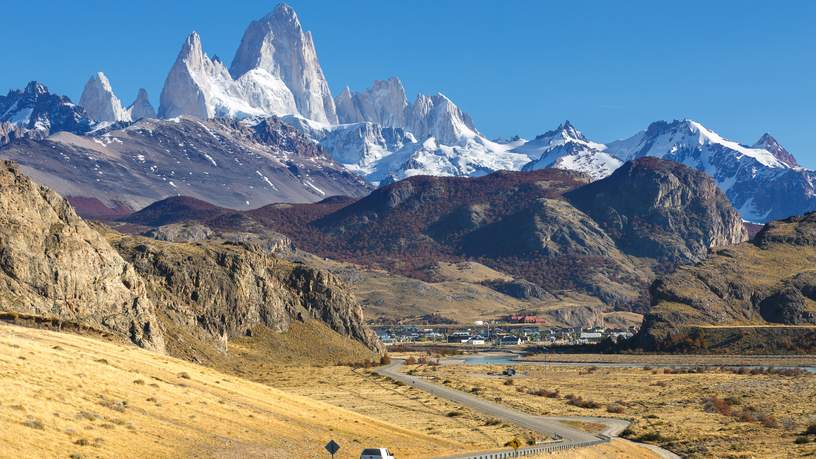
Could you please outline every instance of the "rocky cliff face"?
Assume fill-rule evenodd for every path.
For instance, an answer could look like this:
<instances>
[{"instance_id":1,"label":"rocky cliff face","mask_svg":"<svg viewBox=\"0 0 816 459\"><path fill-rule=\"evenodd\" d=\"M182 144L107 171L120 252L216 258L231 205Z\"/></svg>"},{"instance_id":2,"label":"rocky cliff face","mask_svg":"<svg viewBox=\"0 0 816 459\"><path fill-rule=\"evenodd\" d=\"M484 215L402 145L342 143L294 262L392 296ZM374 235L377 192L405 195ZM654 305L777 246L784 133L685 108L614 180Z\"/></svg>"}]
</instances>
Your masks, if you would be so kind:
<instances>
[{"instance_id":1,"label":"rocky cliff face","mask_svg":"<svg viewBox=\"0 0 816 459\"><path fill-rule=\"evenodd\" d=\"M748 236L739 215L710 177L703 173L673 162L652 158L643 158L625 164L610 176L570 192L567 196L571 203L591 216L616 242L623 251L631 255L678 263L698 262L706 257L710 249L746 241Z\"/></svg>"},{"instance_id":2,"label":"rocky cliff face","mask_svg":"<svg viewBox=\"0 0 816 459\"><path fill-rule=\"evenodd\" d=\"M305 265L286 262L274 256L288 242L283 238L265 240L259 235L244 237L238 233L222 234L199 228L163 228L156 236L199 241L194 243L160 241L117 233L100 225L90 227L77 215L66 201L53 192L32 182L7 161L0 166L0 316L8 320L17 317L83 327L129 340L145 348L189 358L226 350L229 338L247 334L258 325L279 333L288 330L292 321L319 321L334 332L363 344L373 351L381 351L379 341L365 323L360 305L342 283L331 274Z\"/></svg>"},{"instance_id":3,"label":"rocky cliff face","mask_svg":"<svg viewBox=\"0 0 816 459\"><path fill-rule=\"evenodd\" d=\"M639 339L642 346L652 349L679 350L695 350L780 351L797 349L796 333L814 334L814 330L793 326L816 325L816 278L811 271L816 259L816 212L804 216L770 223L756 236L755 240L717 251L715 255L695 266L683 267L673 274L660 279L651 286L652 308L645 318ZM730 329L725 332L718 329Z\"/></svg>"},{"instance_id":4,"label":"rocky cliff face","mask_svg":"<svg viewBox=\"0 0 816 459\"><path fill-rule=\"evenodd\" d=\"M361 342L373 350L380 350L379 341L365 323L360 305L339 280L327 272L300 265L293 265L274 256L268 251L242 243L225 244L202 242L194 245L165 242L107 233L113 245L147 282L150 297L173 323L173 327L201 333L208 342L220 342L225 349L229 338L250 334L253 326L262 325L279 332L287 331L292 320L319 320L340 334ZM184 343L174 342L173 346L180 346Z\"/></svg>"},{"instance_id":5,"label":"rocky cliff face","mask_svg":"<svg viewBox=\"0 0 816 459\"><path fill-rule=\"evenodd\" d=\"M144 282L130 265L96 232L85 224L75 213L69 204L55 193L32 182L10 163L3 161L0 165L0 310L52 318L108 332L130 340L143 347L159 351L164 350L164 339L153 304L148 297Z\"/></svg>"}]
</instances>

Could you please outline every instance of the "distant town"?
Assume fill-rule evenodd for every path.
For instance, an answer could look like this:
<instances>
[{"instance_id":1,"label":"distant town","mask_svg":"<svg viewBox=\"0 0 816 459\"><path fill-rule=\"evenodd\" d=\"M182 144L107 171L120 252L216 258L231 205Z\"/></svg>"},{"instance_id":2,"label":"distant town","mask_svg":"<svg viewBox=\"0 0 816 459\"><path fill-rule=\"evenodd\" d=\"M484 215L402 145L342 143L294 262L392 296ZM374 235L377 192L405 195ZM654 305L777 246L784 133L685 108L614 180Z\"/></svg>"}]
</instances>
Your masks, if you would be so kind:
<instances>
[{"instance_id":1,"label":"distant town","mask_svg":"<svg viewBox=\"0 0 816 459\"><path fill-rule=\"evenodd\" d=\"M638 330L634 328L625 329L598 327L585 328L579 327L549 327L545 325L531 324L522 322L512 323L494 323L477 321L471 324L419 325L376 325L372 327L380 339L386 346L407 343L443 343L478 346L518 346L526 344L549 346L569 346L595 344L606 340L617 341L631 338Z\"/></svg>"}]
</instances>

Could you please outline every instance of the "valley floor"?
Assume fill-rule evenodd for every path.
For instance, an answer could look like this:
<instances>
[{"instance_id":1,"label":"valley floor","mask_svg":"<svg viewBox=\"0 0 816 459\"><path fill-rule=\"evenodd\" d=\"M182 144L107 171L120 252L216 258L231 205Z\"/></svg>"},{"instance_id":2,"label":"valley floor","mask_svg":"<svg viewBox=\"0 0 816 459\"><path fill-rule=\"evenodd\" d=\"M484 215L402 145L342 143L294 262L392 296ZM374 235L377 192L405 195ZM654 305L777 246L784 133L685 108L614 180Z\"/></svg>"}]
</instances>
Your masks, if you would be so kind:
<instances>
[{"instance_id":1,"label":"valley floor","mask_svg":"<svg viewBox=\"0 0 816 459\"><path fill-rule=\"evenodd\" d=\"M771 457L796 457L816 455L816 433L804 436L805 429L816 429L816 413L813 402L816 398L816 374L807 373L790 376L775 374L735 374L730 371L713 369L699 373L685 373L670 369L521 365L515 366L519 373L512 380L500 375L506 366L486 366L451 364L438 366L408 366L407 371L435 382L491 400L500 400L502 404L532 414L544 416L594 416L624 418L634 422L622 436L639 441L657 444L684 457L717 458ZM591 423L574 425L590 431L599 429Z\"/></svg>"}]
</instances>

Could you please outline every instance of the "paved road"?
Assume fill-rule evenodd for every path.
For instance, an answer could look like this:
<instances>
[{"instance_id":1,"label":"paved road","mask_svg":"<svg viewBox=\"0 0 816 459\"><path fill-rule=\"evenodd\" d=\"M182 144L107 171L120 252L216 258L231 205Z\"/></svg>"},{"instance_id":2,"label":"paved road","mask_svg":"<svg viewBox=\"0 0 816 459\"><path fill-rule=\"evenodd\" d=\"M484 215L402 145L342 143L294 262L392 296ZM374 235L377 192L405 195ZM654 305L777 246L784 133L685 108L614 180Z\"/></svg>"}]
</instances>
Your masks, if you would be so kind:
<instances>
[{"instance_id":1,"label":"paved road","mask_svg":"<svg viewBox=\"0 0 816 459\"><path fill-rule=\"evenodd\" d=\"M539 433L551 435L556 434L563 438L565 443L589 441L599 439L595 435L567 426L558 421L532 415L479 398L473 395L430 382L424 379L405 374L399 371L404 362L397 360L388 365L374 369L379 374L388 377L436 396L450 401L492 417L498 418Z\"/></svg>"},{"instance_id":2,"label":"paved road","mask_svg":"<svg viewBox=\"0 0 816 459\"><path fill-rule=\"evenodd\" d=\"M380 367L374 370L378 374L385 376L443 399L450 401L492 417L496 417L527 429L551 436L557 435L561 437L566 445L598 440L598 436L565 425L560 421L583 421L603 424L607 427L602 433L609 436L617 436L628 426L630 422L620 419L584 416L556 417L547 417L531 415L508 407L479 398L473 395L430 382L422 378L405 374L400 371L405 361L396 360L390 364ZM667 450L651 445L644 445L665 459L680 459L677 455Z\"/></svg>"}]
</instances>

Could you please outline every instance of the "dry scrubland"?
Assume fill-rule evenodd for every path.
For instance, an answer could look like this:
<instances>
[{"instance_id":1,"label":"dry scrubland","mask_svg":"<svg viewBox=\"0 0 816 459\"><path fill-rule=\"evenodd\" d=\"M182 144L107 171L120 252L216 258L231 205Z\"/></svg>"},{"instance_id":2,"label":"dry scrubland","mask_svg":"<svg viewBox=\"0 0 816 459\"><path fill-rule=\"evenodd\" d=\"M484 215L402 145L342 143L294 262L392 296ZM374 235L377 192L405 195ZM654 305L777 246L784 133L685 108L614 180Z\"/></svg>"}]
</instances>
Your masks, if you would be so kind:
<instances>
[{"instance_id":1,"label":"dry scrubland","mask_svg":"<svg viewBox=\"0 0 816 459\"><path fill-rule=\"evenodd\" d=\"M709 371L704 373L672 374L670 370L655 369L555 367L522 366L520 375L508 382L507 378L487 374L500 372L504 367L450 365L410 367L417 374L458 389L475 393L528 412L554 416L573 415L621 417L634 421L626 437L660 445L683 456L728 458L757 457L778 458L816 456L816 375L810 374L796 376L736 374L726 371ZM809 429L813 432L808 435L802 434Z\"/></svg>"},{"instance_id":2,"label":"dry scrubland","mask_svg":"<svg viewBox=\"0 0 816 459\"><path fill-rule=\"evenodd\" d=\"M4 325L0 326L0 431L0 457L84 457L325 457L322 445L331 437L345 446L339 457L353 457L363 446L387 444L403 457L424 457L462 450L467 439L428 435L396 426L386 422L190 363L139 349L69 334ZM288 373L299 375L301 386L320 387L319 379L332 377L331 368L315 372L290 368ZM359 393L367 394L366 387L358 386Z\"/></svg>"}]
</instances>

